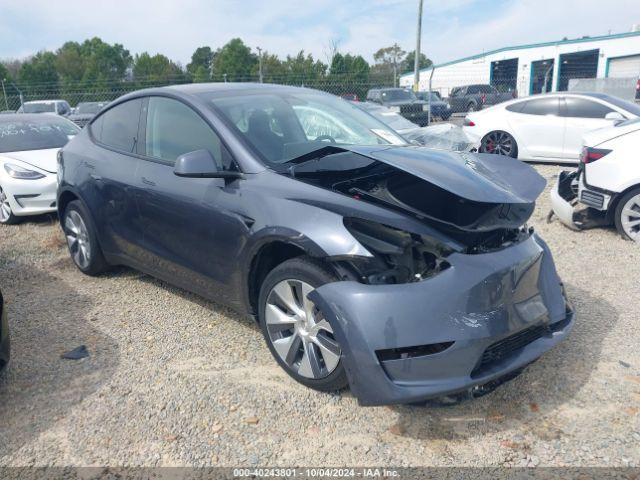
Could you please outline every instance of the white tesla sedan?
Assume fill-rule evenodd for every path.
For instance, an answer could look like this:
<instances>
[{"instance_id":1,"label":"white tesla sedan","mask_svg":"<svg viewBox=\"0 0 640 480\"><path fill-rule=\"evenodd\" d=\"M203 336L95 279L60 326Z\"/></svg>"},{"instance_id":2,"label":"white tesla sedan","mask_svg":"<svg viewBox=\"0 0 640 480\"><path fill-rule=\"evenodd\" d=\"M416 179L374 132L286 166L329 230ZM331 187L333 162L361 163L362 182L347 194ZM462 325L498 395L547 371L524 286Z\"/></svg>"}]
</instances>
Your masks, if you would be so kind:
<instances>
[{"instance_id":1,"label":"white tesla sedan","mask_svg":"<svg viewBox=\"0 0 640 480\"><path fill-rule=\"evenodd\" d=\"M32 114L7 114L0 117L0 224L16 224L22 217L56 211L57 167L57 151L81 130L74 124L59 116Z\"/></svg>"},{"instance_id":2,"label":"white tesla sedan","mask_svg":"<svg viewBox=\"0 0 640 480\"><path fill-rule=\"evenodd\" d=\"M467 115L464 122L464 130L473 133L482 139L479 151L506 155L524 160L569 163L577 163L582 145L582 136L587 132L600 128L612 126L622 121L640 117L640 106L613 96L599 93L577 93L563 92L532 96L510 101Z\"/></svg>"},{"instance_id":3,"label":"white tesla sedan","mask_svg":"<svg viewBox=\"0 0 640 480\"><path fill-rule=\"evenodd\" d=\"M564 224L575 229L582 229L613 224L624 238L640 242L640 163L637 158L637 153L640 147L640 119L626 121L610 128L597 130L586 134L578 170L571 172L565 171L560 173L557 186L551 193L553 211Z\"/></svg>"}]
</instances>

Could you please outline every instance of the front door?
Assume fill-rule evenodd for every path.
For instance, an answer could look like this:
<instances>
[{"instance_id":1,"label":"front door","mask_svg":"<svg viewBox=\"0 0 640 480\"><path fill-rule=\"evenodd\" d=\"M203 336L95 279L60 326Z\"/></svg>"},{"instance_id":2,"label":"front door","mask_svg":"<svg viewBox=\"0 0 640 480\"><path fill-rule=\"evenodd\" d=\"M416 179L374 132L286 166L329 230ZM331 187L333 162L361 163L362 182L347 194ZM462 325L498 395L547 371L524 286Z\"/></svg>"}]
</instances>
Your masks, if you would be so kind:
<instances>
[{"instance_id":1,"label":"front door","mask_svg":"<svg viewBox=\"0 0 640 480\"><path fill-rule=\"evenodd\" d=\"M577 161L581 152L583 135L588 132L597 129L612 126L615 122L604 117L609 113L614 112L614 110L599 102L582 97L575 97L567 96L564 103L563 114L566 118L566 130L563 151L563 158L568 160Z\"/></svg>"},{"instance_id":2,"label":"front door","mask_svg":"<svg viewBox=\"0 0 640 480\"><path fill-rule=\"evenodd\" d=\"M190 107L177 100L164 97L150 97L146 109L146 123L144 127L143 159L138 172L139 180L143 186L138 201L141 223L144 230L144 247L148 254L146 265L151 268L156 275L209 297L221 299L228 304L226 296L230 279L223 272L223 265L239 245L244 226L228 207L238 193L239 179L227 184L224 179L177 177L173 172L175 161L182 154L206 148L223 168L234 168L229 156L217 135L205 121Z\"/></svg>"}]
</instances>

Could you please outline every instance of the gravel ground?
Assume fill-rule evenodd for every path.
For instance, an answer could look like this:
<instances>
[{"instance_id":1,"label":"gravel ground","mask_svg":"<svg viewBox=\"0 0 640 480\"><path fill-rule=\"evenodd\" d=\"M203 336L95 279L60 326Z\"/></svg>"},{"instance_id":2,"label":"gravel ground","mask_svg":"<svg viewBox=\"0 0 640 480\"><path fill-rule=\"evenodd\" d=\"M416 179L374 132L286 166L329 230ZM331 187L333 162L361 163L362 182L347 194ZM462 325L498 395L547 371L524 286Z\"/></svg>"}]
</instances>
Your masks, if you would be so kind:
<instances>
[{"instance_id":1,"label":"gravel ground","mask_svg":"<svg viewBox=\"0 0 640 480\"><path fill-rule=\"evenodd\" d=\"M12 326L13 360L0 382L0 465L146 465L282 465L377 465L381 466L456 465L491 466L507 465L640 466L640 357L637 310L640 246L622 240L612 229L575 233L554 222L547 225L548 197L543 194L531 222L550 245L579 317L571 338L526 370L524 374L487 396L452 407L360 407L348 392L334 395L316 393L297 384L282 372L270 355L257 328L251 322L215 304L131 270L120 269L99 278L84 277L71 263L57 225L48 217L0 230L0 280ZM60 354L82 344L86 344L92 356L81 361L61 360ZM550 181L559 167L536 167Z\"/></svg>"}]
</instances>

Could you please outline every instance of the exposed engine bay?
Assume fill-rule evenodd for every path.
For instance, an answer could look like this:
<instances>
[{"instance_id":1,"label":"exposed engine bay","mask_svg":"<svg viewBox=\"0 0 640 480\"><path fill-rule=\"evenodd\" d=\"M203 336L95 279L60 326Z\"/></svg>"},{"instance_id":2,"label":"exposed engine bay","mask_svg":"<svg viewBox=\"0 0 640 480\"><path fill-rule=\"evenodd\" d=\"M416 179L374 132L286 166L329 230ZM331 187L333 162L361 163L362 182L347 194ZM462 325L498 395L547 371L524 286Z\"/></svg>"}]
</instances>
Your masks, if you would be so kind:
<instances>
[{"instance_id":1,"label":"exposed engine bay","mask_svg":"<svg viewBox=\"0 0 640 480\"><path fill-rule=\"evenodd\" d=\"M365 154L328 146L323 155L291 166L288 173L299 180L349 196L354 199L402 212L434 227L465 247L458 253L479 254L502 249L528 238L533 231L525 226L535 207L535 199L544 187L545 181L527 165L517 162L515 175L519 175L529 189L523 196L513 192L514 175L504 177L506 169L492 161L478 162L477 156L470 157L447 152L440 169L449 179L439 185L424 178L434 174L427 170L422 174L417 171L419 163L403 168L395 162L386 162ZM367 283L405 283L419 281L434 275L449 267L445 257L454 251L428 236L402 231L389 226L354 218L345 218L345 226L359 242L374 255L374 259L367 258L349 259L347 263L355 270L360 281ZM448 186L462 185L463 194L452 188L444 188ZM487 181L496 170L503 175L496 174L495 183ZM478 178L478 185L474 185L474 177ZM487 200L478 200L485 195Z\"/></svg>"}]
</instances>

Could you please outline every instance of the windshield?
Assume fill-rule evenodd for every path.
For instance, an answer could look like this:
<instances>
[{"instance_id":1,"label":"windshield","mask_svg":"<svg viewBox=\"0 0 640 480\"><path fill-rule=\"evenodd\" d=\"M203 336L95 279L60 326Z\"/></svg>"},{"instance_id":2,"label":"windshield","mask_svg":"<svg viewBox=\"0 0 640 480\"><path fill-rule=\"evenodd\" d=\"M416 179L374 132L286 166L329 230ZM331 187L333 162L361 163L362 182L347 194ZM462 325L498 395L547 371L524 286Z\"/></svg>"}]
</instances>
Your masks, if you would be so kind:
<instances>
[{"instance_id":1,"label":"windshield","mask_svg":"<svg viewBox=\"0 0 640 480\"><path fill-rule=\"evenodd\" d=\"M603 99L615 106L624 110L632 114L640 117L640 105L630 102L614 96L607 96ZM596 98L602 98L601 96Z\"/></svg>"},{"instance_id":2,"label":"windshield","mask_svg":"<svg viewBox=\"0 0 640 480\"><path fill-rule=\"evenodd\" d=\"M77 127L71 123L52 116L50 120L40 120L4 119L0 118L0 153L45 149L60 148L68 142L70 136L76 135L80 131Z\"/></svg>"},{"instance_id":3,"label":"windshield","mask_svg":"<svg viewBox=\"0 0 640 480\"><path fill-rule=\"evenodd\" d=\"M46 103L24 103L24 113L40 113L55 112L55 104L50 102Z\"/></svg>"},{"instance_id":4,"label":"windshield","mask_svg":"<svg viewBox=\"0 0 640 480\"><path fill-rule=\"evenodd\" d=\"M82 114L97 114L103 107L105 103L91 102L86 103L81 103L77 105L77 113Z\"/></svg>"},{"instance_id":5,"label":"windshield","mask_svg":"<svg viewBox=\"0 0 640 480\"><path fill-rule=\"evenodd\" d=\"M269 165L275 165L284 163L328 145L357 145L364 146L394 144L404 144L405 141L385 125L346 101L332 95L302 91L300 93L282 92L274 92L220 97L209 94L210 100L215 108L260 155Z\"/></svg>"},{"instance_id":6,"label":"windshield","mask_svg":"<svg viewBox=\"0 0 640 480\"><path fill-rule=\"evenodd\" d=\"M383 101L412 101L417 99L414 94L414 93L406 90L400 89L390 90L382 91L381 95Z\"/></svg>"}]
</instances>

